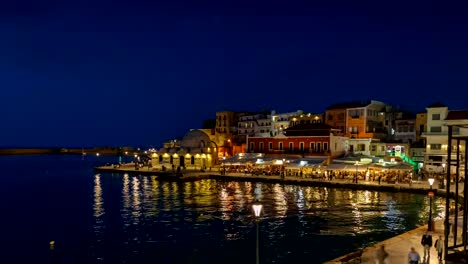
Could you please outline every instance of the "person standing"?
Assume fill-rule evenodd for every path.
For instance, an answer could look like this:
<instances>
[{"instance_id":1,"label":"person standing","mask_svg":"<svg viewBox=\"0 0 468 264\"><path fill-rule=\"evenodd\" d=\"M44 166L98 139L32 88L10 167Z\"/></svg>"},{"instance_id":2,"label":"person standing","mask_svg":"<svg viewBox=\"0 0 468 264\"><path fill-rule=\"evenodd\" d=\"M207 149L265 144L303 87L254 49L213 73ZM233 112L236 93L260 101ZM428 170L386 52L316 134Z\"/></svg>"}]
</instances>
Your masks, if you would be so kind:
<instances>
[{"instance_id":1,"label":"person standing","mask_svg":"<svg viewBox=\"0 0 468 264\"><path fill-rule=\"evenodd\" d=\"M388 253L386 252L385 247L384 245L381 245L379 249L376 251L375 256L375 263L378 264L382 264L386 263L386 258L388 257Z\"/></svg>"},{"instance_id":2,"label":"person standing","mask_svg":"<svg viewBox=\"0 0 468 264\"><path fill-rule=\"evenodd\" d=\"M432 236L426 231L423 235L421 240L421 244L424 248L424 253L423 260L426 260L426 258L430 257L430 249L432 246Z\"/></svg>"},{"instance_id":3,"label":"person standing","mask_svg":"<svg viewBox=\"0 0 468 264\"><path fill-rule=\"evenodd\" d=\"M418 264L420 260L420 256L418 252L416 252L414 247L411 247L411 249L409 253L408 254L408 258L409 264Z\"/></svg>"},{"instance_id":4,"label":"person standing","mask_svg":"<svg viewBox=\"0 0 468 264\"><path fill-rule=\"evenodd\" d=\"M444 240L443 240L441 235L438 236L440 237L436 240L434 245L437 253L438 254L438 258L441 262L442 259L442 255L444 246Z\"/></svg>"}]
</instances>

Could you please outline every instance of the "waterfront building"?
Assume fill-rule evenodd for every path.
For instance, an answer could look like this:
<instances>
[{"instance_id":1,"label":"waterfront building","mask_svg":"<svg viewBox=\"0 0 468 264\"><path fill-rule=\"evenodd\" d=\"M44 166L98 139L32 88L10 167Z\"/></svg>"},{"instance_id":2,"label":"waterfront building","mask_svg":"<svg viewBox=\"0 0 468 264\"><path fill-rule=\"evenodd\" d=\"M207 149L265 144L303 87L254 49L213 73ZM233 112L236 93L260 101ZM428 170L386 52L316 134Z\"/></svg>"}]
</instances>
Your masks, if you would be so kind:
<instances>
[{"instance_id":1,"label":"waterfront building","mask_svg":"<svg viewBox=\"0 0 468 264\"><path fill-rule=\"evenodd\" d=\"M235 151L242 148L242 139L238 139L238 124L239 116L244 115L241 113L230 111L223 111L221 112L216 112L216 119L215 134L211 137L212 141L216 143L219 149L218 156L231 156L235 154Z\"/></svg>"},{"instance_id":2,"label":"waterfront building","mask_svg":"<svg viewBox=\"0 0 468 264\"><path fill-rule=\"evenodd\" d=\"M447 166L448 138L448 129L447 125L454 120L462 120L459 118L464 118L465 110L449 110L447 106L438 103L427 106L427 132L422 133L426 140L426 151L424 169L430 172L444 172L444 166ZM468 130L454 125L452 133L454 138L468 136ZM457 155L456 149L457 143L452 142L453 147L451 157L452 160L457 160ZM465 157L464 145L460 148L459 159L463 160Z\"/></svg>"},{"instance_id":3,"label":"waterfront building","mask_svg":"<svg viewBox=\"0 0 468 264\"><path fill-rule=\"evenodd\" d=\"M426 146L418 142L414 144L413 144L410 149L410 158L415 162L419 165L418 166L417 168L420 169L424 167L424 163L426 151Z\"/></svg>"},{"instance_id":4,"label":"waterfront building","mask_svg":"<svg viewBox=\"0 0 468 264\"><path fill-rule=\"evenodd\" d=\"M448 133L448 128L443 124L444 120L447 116L448 112L448 106L438 103L436 103L431 105L426 108L427 112L427 131L421 135L426 139L426 151L424 165L424 169L431 172L442 172L443 168L442 164L446 162L447 156L447 145L448 141L447 137Z\"/></svg>"},{"instance_id":5,"label":"waterfront building","mask_svg":"<svg viewBox=\"0 0 468 264\"><path fill-rule=\"evenodd\" d=\"M274 109L270 112L254 113L245 114L239 117L238 126L238 135L246 137L246 136L253 137L273 137L281 133L284 133L285 130L292 125L291 123L293 118L304 118L304 116L309 116L312 114L304 115L302 110L298 110L294 112L282 113L277 113ZM316 119L320 117L317 115Z\"/></svg>"},{"instance_id":6,"label":"waterfront building","mask_svg":"<svg viewBox=\"0 0 468 264\"><path fill-rule=\"evenodd\" d=\"M420 144L426 145L425 142L425 137L422 136L425 131L426 133L427 129L427 113L425 112L421 112L423 113L417 113L416 116L415 131L416 129L416 141L422 143Z\"/></svg>"},{"instance_id":7,"label":"waterfront building","mask_svg":"<svg viewBox=\"0 0 468 264\"><path fill-rule=\"evenodd\" d=\"M353 154L358 154L367 156L371 156L371 145L372 139L370 138L349 138L348 141L349 148L349 152Z\"/></svg>"},{"instance_id":8,"label":"waterfront building","mask_svg":"<svg viewBox=\"0 0 468 264\"><path fill-rule=\"evenodd\" d=\"M271 123L271 127L270 131L271 131L270 135L273 137L278 135L280 134L284 134L286 129L288 129L290 125L290 121L292 117L296 116L301 115L303 114L303 110L298 110L294 112L278 113L277 112L273 110L271 113L272 122Z\"/></svg>"},{"instance_id":9,"label":"waterfront building","mask_svg":"<svg viewBox=\"0 0 468 264\"><path fill-rule=\"evenodd\" d=\"M334 104L327 108L325 114L325 123L343 132L347 131L346 130L346 123L347 115L346 117L347 112L346 109L349 108L353 108L357 106L361 106L362 104L358 102L350 102L346 103L342 103Z\"/></svg>"},{"instance_id":10,"label":"waterfront building","mask_svg":"<svg viewBox=\"0 0 468 264\"><path fill-rule=\"evenodd\" d=\"M373 139L370 144L370 156L381 157L385 157L387 154L387 145L385 142L381 142L380 140Z\"/></svg>"},{"instance_id":11,"label":"waterfront building","mask_svg":"<svg viewBox=\"0 0 468 264\"><path fill-rule=\"evenodd\" d=\"M308 124L323 123L323 118L324 114L322 113L304 113L290 117L289 127L301 124Z\"/></svg>"},{"instance_id":12,"label":"waterfront building","mask_svg":"<svg viewBox=\"0 0 468 264\"><path fill-rule=\"evenodd\" d=\"M381 102L372 100L370 101L364 102L359 105L352 107L346 109L346 130L345 135L351 138L385 138L387 134L384 128L384 121L381 114L385 109L385 104Z\"/></svg>"},{"instance_id":13,"label":"waterfront building","mask_svg":"<svg viewBox=\"0 0 468 264\"><path fill-rule=\"evenodd\" d=\"M451 168L450 171L456 174L458 169L460 176L465 176L465 169L467 162L467 153L468 129L468 110L452 110L448 112L447 116L443 122L444 126L452 126L452 135L451 133L452 140L448 147L452 146L450 155L452 164L450 167L448 164L449 162L444 163L446 166ZM447 141L448 143L448 136ZM448 152L447 155L448 158Z\"/></svg>"},{"instance_id":14,"label":"waterfront building","mask_svg":"<svg viewBox=\"0 0 468 264\"><path fill-rule=\"evenodd\" d=\"M280 155L289 154L298 154L302 156L314 156L335 157L344 155L348 149L348 145L347 138L342 136L336 136L340 131L322 123L317 123L315 124L300 124L286 129L285 134L279 134L274 137L248 137L247 140L248 151L253 153L276 154Z\"/></svg>"},{"instance_id":15,"label":"waterfront building","mask_svg":"<svg viewBox=\"0 0 468 264\"><path fill-rule=\"evenodd\" d=\"M211 140L208 134L201 130L195 129L189 131L183 138L182 140L172 140L164 144L164 147L151 153L151 163L153 167L164 165L166 168L171 169L173 164L176 167L184 167L188 169L202 169L211 167L218 163L218 148L216 143Z\"/></svg>"},{"instance_id":16,"label":"waterfront building","mask_svg":"<svg viewBox=\"0 0 468 264\"><path fill-rule=\"evenodd\" d=\"M264 113L257 113L253 114L245 114L239 117L238 126L238 135L243 137L250 136L265 137L270 136L270 132L272 124L272 119L270 114Z\"/></svg>"},{"instance_id":17,"label":"waterfront building","mask_svg":"<svg viewBox=\"0 0 468 264\"><path fill-rule=\"evenodd\" d=\"M384 128L385 110L386 105L381 102L373 100L361 102L351 102L335 104L326 109L325 118L325 123L342 131L343 131L344 135L353 138L384 138L387 134Z\"/></svg>"},{"instance_id":18,"label":"waterfront building","mask_svg":"<svg viewBox=\"0 0 468 264\"><path fill-rule=\"evenodd\" d=\"M394 140L398 142L406 143L411 144L416 141L416 128L415 130L416 123L416 119L408 116L405 117L404 114L401 119L395 120L395 129Z\"/></svg>"}]
</instances>

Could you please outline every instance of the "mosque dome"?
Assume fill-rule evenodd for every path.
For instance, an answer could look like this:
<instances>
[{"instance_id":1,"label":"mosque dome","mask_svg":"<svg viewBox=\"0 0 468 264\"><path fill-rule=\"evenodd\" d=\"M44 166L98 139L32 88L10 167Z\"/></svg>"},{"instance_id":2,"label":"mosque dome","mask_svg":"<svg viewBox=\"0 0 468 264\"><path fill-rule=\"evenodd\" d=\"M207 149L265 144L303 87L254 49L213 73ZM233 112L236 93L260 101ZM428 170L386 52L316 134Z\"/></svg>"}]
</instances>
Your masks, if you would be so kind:
<instances>
[{"instance_id":1,"label":"mosque dome","mask_svg":"<svg viewBox=\"0 0 468 264\"><path fill-rule=\"evenodd\" d=\"M181 148L201 148L208 147L212 144L210 144L211 141L208 135L204 132L200 130L191 130L184 136L180 144Z\"/></svg>"}]
</instances>

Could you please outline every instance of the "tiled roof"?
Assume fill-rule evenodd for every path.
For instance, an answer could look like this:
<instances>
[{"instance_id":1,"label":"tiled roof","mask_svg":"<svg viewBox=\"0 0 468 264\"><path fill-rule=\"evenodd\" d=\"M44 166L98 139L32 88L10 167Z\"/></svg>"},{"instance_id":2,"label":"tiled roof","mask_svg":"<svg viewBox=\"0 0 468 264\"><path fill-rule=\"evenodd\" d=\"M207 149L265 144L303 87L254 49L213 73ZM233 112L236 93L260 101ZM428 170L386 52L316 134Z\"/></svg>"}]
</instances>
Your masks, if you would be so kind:
<instances>
[{"instance_id":1,"label":"tiled roof","mask_svg":"<svg viewBox=\"0 0 468 264\"><path fill-rule=\"evenodd\" d=\"M468 110L450 110L445 120L468 120Z\"/></svg>"}]
</instances>

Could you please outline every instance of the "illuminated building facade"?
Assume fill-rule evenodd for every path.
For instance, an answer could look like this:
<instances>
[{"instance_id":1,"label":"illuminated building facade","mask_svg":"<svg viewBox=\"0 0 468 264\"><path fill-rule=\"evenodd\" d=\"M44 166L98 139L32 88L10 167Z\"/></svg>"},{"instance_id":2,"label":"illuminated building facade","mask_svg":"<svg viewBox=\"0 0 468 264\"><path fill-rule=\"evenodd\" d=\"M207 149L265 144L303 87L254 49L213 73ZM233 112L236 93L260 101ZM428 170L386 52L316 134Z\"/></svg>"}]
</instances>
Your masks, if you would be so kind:
<instances>
[{"instance_id":1,"label":"illuminated building facade","mask_svg":"<svg viewBox=\"0 0 468 264\"><path fill-rule=\"evenodd\" d=\"M212 141L208 135L201 130L190 130L181 141L173 140L164 144L164 147L159 150L151 153L151 162L153 166L162 165L166 166L169 170L173 165L176 167L180 166L189 169L199 169L213 167L218 161L218 148L216 143Z\"/></svg>"},{"instance_id":2,"label":"illuminated building facade","mask_svg":"<svg viewBox=\"0 0 468 264\"><path fill-rule=\"evenodd\" d=\"M280 134L274 137L248 137L247 142L248 151L252 153L277 154L299 154L303 156L329 156L334 157L344 155L348 148L346 137L336 136L334 134L339 131L327 125L318 123L319 124L302 124L291 127L287 129L285 134Z\"/></svg>"},{"instance_id":3,"label":"illuminated building facade","mask_svg":"<svg viewBox=\"0 0 468 264\"><path fill-rule=\"evenodd\" d=\"M346 130L345 135L351 138L376 138L378 139L387 137L387 132L384 127L384 120L382 114L385 109L385 104L381 102L372 100L372 101L363 103L359 106L354 107L346 109Z\"/></svg>"}]
</instances>

